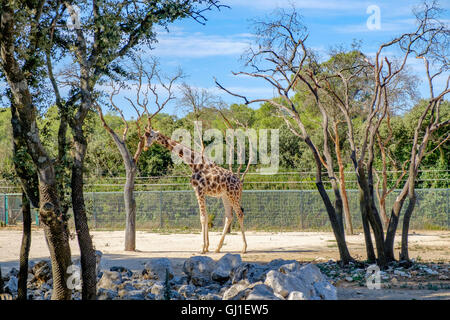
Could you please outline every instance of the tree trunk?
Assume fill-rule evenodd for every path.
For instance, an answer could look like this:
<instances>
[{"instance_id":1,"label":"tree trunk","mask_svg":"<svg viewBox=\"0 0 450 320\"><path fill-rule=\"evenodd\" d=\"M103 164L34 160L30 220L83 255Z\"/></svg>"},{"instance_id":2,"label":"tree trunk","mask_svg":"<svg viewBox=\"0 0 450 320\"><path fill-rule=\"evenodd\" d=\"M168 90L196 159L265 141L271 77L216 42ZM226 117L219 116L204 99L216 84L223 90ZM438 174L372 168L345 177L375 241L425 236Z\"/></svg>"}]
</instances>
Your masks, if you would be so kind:
<instances>
[{"instance_id":1,"label":"tree trunk","mask_svg":"<svg viewBox=\"0 0 450 320\"><path fill-rule=\"evenodd\" d=\"M69 276L66 269L72 264L68 235L68 229L67 222L61 213L55 179L52 175L53 168L39 170L40 186L39 184L40 204L40 218L44 226L44 230L51 257L53 284L52 300L67 300L71 299L71 291L67 286L67 280ZM50 175L51 179L47 179Z\"/></svg>"},{"instance_id":2,"label":"tree trunk","mask_svg":"<svg viewBox=\"0 0 450 320\"><path fill-rule=\"evenodd\" d=\"M342 215L342 201L340 201L339 192L334 194L338 196L336 204L341 206L340 210L340 217L336 212L336 211L331 202L322 182L321 173L322 164L319 155L315 146L309 138L308 136L305 140L306 143L311 150L314 156L316 164L316 179L315 183L318 190L320 194L327 211L330 221L335 238L337 243L340 256L341 262L345 265L354 260L351 256L345 241L345 233L343 228Z\"/></svg>"},{"instance_id":3,"label":"tree trunk","mask_svg":"<svg viewBox=\"0 0 450 320\"><path fill-rule=\"evenodd\" d=\"M371 236L370 226L367 215L368 213L368 209L366 208L367 204L364 194L364 192L360 186L359 188L359 199L361 216L364 235L365 240L367 260L371 263L373 263L376 261L376 257Z\"/></svg>"},{"instance_id":4,"label":"tree trunk","mask_svg":"<svg viewBox=\"0 0 450 320\"><path fill-rule=\"evenodd\" d=\"M360 186L362 193L363 200L363 204L364 205L360 206L363 211L361 216L366 217L371 227L374 234L375 241L377 254L377 263L381 266L385 266L387 262L385 254L384 241L384 233L381 221L377 212L374 200L373 188L368 182L365 176L363 169L359 166L358 173L358 182ZM368 236L366 234L366 239Z\"/></svg>"},{"instance_id":5,"label":"tree trunk","mask_svg":"<svg viewBox=\"0 0 450 320\"><path fill-rule=\"evenodd\" d=\"M392 207L391 213L387 230L386 234L385 245L386 257L388 261L395 261L395 255L394 251L395 239L396 232L398 227L398 223L400 218L400 214L406 197L409 184L407 182L403 188L401 192L397 197Z\"/></svg>"},{"instance_id":6,"label":"tree trunk","mask_svg":"<svg viewBox=\"0 0 450 320\"><path fill-rule=\"evenodd\" d=\"M75 224L80 253L82 284L82 300L96 300L96 285L97 281L96 268L96 259L89 231L83 192L83 168L85 155L87 147L87 143L80 124L72 128L74 138L73 145L73 157L72 178L71 182L72 190L72 202Z\"/></svg>"},{"instance_id":7,"label":"tree trunk","mask_svg":"<svg viewBox=\"0 0 450 320\"><path fill-rule=\"evenodd\" d=\"M340 192L343 205L343 209L345 220L345 227L347 235L353 235L353 229L348 200L346 189L345 176L344 167L341 154L340 141L337 121L334 125L335 141L335 150L338 164L339 168L339 178Z\"/></svg>"},{"instance_id":8,"label":"tree trunk","mask_svg":"<svg viewBox=\"0 0 450 320\"><path fill-rule=\"evenodd\" d=\"M60 204L53 161L48 155L41 142L36 117L37 112L29 88L28 83L21 66L16 58L16 52L14 34L16 19L14 8L6 4L1 11L1 35L0 40L1 66L8 83L11 94L12 103L15 107L14 114L18 114L12 121L12 125L17 127L27 146L27 151L36 167L39 181L39 196L40 216L42 221L51 257L53 281L52 299L71 299L71 292L67 287L67 269L71 264L71 258L66 219L61 212ZM28 192L26 186L24 189L29 197L30 201L34 203L36 195Z\"/></svg>"},{"instance_id":9,"label":"tree trunk","mask_svg":"<svg viewBox=\"0 0 450 320\"><path fill-rule=\"evenodd\" d=\"M341 178L341 186L340 188L341 196L343 204L343 208L345 220L345 228L347 235L351 235L354 233L351 216L349 206L348 200L348 196L346 191L345 180Z\"/></svg>"},{"instance_id":10,"label":"tree trunk","mask_svg":"<svg viewBox=\"0 0 450 320\"><path fill-rule=\"evenodd\" d=\"M405 215L403 219L402 238L401 246L400 259L400 260L404 260L409 261L408 239L408 235L409 229L410 219L415 207L416 199L415 191L413 190L412 189L412 194L409 194L409 203L407 208L405 212Z\"/></svg>"},{"instance_id":11,"label":"tree trunk","mask_svg":"<svg viewBox=\"0 0 450 320\"><path fill-rule=\"evenodd\" d=\"M23 231L21 248L20 253L20 265L18 277L18 300L27 300L27 289L28 267L29 254L31 242L31 212L30 203L24 191L22 193L22 205L23 227Z\"/></svg>"},{"instance_id":12,"label":"tree trunk","mask_svg":"<svg viewBox=\"0 0 450 320\"><path fill-rule=\"evenodd\" d=\"M136 167L133 163L133 165L130 169L127 165L126 176L126 182L124 188L124 199L126 215L125 243L125 251L135 251L136 247L136 203L134 195L134 188L136 172Z\"/></svg>"}]
</instances>

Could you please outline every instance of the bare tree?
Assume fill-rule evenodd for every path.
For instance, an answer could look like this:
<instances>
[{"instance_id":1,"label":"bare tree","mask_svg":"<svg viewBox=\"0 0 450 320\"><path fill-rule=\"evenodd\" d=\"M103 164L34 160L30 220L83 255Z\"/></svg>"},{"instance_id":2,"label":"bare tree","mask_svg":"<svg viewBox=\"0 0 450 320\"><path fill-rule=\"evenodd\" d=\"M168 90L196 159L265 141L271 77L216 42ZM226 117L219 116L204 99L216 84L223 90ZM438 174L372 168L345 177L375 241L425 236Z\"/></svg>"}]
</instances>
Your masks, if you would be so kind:
<instances>
[{"instance_id":1,"label":"bare tree","mask_svg":"<svg viewBox=\"0 0 450 320\"><path fill-rule=\"evenodd\" d=\"M305 44L307 38L306 31L294 9L290 14L280 10L275 20L258 22L256 30L257 46L249 50L246 61L246 66L251 68L252 72L238 72L234 75L244 75L264 80L277 90L279 97L275 99L256 99L250 101L244 96L231 92L216 82L218 86L227 92L244 100L246 104L257 102L269 102L277 108L291 131L302 139L313 153L316 165L316 185L325 204L338 245L342 261L347 262L351 260L345 242L342 219L343 204L337 176L334 171L334 165L330 147L330 139L338 140L330 134L330 123L335 117L333 113L338 110L347 128L347 139L350 145L350 157L354 167L360 192L360 206L368 260L376 261L382 266L393 259L393 245L400 204L395 204L387 232L387 237L385 242L382 221L375 205L374 172L375 147L380 126L392 110L392 103L396 84L405 70L408 59L413 55L421 56L430 52L431 48L438 47L432 54L435 59L443 62L442 48L446 42L444 35L448 35L448 29L436 19L438 8L434 3L425 5L417 14L417 27L413 32L404 34L380 46L373 59L363 56L332 70L323 66ZM323 145L322 150L310 139L306 128L302 122L298 108L291 98L293 90L302 86L310 94L321 117ZM321 178L322 166L326 169L336 199L334 207L326 194ZM355 125L352 119L355 107L364 115L364 120L361 137L355 135ZM398 61L392 61L384 55L385 50L398 46L403 53ZM425 148L431 132L446 124L440 123L435 118L435 127L431 126L424 137L423 144L416 142L414 148ZM418 166L422 157L411 156L409 175L413 186L417 174L411 167ZM431 100L428 111L435 115L445 91ZM400 197L402 203L411 186L406 184ZM410 210L406 211L411 214L414 203L413 193L410 189ZM330 98L336 107L332 109L328 108ZM415 140L419 139L421 122L418 127ZM377 254L372 243L371 230L374 236ZM404 230L409 222L408 215L405 215ZM407 243L405 234L403 243ZM443 72L441 68L438 74Z\"/></svg>"},{"instance_id":2,"label":"bare tree","mask_svg":"<svg viewBox=\"0 0 450 320\"><path fill-rule=\"evenodd\" d=\"M283 10L279 10L270 21L256 22L256 47L250 48L246 56L246 65L253 71L247 72L234 72L235 75L243 75L264 80L274 88L279 95L279 99L259 99L249 100L244 96L229 91L216 81L219 88L231 94L244 100L246 104L261 102L268 102L275 106L291 131L305 142L313 154L316 166L316 178L315 183L325 205L337 243L342 263L346 264L353 261L346 244L343 220L343 214L342 200L337 177L334 171L334 161L331 155L329 133L329 117L319 95L320 86L317 78L318 64L315 56L306 48L305 43L307 36L306 29L302 23L298 14L294 9L291 14ZM291 96L299 84L305 85L322 117L323 148L321 153L319 148L311 139L306 127L300 117L300 112ZM322 171L324 167L331 182L336 201L333 205L327 193L322 180Z\"/></svg>"},{"instance_id":3,"label":"bare tree","mask_svg":"<svg viewBox=\"0 0 450 320\"><path fill-rule=\"evenodd\" d=\"M119 114L124 125L124 128L121 136L110 127L104 117L102 109L100 105L96 104L99 115L105 129L109 133L117 147L122 157L126 173L126 179L124 187L124 199L126 216L125 247L125 251L135 251L136 247L136 203L134 195L135 184L135 180L138 169L137 164L142 153L151 128L151 119L155 117L171 100L175 99L174 90L175 83L183 76L180 69L174 76L168 77L162 76L158 66L157 60L153 59L149 64L145 64L140 58L136 58L133 62L134 68L132 74L135 81L131 87L136 90L135 100L125 96L125 98L138 116L134 122L136 126L139 141L133 156L127 145L127 141L129 129L129 121L126 120L122 110L116 103L114 99L120 92L124 88L124 84L118 84L113 81L110 82L111 92L109 96L109 105ZM156 112L150 113L150 104L156 105ZM147 120L147 125L142 129L142 120ZM166 95L162 98L162 90ZM153 103L149 100L153 97Z\"/></svg>"}]
</instances>

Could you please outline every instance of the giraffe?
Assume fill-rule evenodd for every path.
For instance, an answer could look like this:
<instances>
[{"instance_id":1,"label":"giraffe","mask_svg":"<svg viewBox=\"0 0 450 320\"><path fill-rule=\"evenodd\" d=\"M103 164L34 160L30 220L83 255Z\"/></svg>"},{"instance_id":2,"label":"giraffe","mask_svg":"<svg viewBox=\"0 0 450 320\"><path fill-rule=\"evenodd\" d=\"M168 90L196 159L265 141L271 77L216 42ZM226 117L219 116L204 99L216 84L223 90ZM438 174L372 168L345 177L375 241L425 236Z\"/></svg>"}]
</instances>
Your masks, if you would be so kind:
<instances>
[{"instance_id":1,"label":"giraffe","mask_svg":"<svg viewBox=\"0 0 450 320\"><path fill-rule=\"evenodd\" d=\"M217 165L212 161L204 157L198 152L192 150L186 146L165 136L158 131L151 129L147 132L146 149L156 142L170 151L173 151L191 168L192 174L190 182L195 192L200 211L200 220L202 228L202 238L203 242L201 250L202 255L208 251L209 246L208 223L208 219L205 196L221 198L225 209L225 225L217 248L214 252L219 253L221 249L228 229L233 219L232 209L236 213L239 223L241 231L243 243L242 253L246 253L247 245L245 235L243 219L244 219L244 211L240 204L243 182L231 171L223 168Z\"/></svg>"}]
</instances>

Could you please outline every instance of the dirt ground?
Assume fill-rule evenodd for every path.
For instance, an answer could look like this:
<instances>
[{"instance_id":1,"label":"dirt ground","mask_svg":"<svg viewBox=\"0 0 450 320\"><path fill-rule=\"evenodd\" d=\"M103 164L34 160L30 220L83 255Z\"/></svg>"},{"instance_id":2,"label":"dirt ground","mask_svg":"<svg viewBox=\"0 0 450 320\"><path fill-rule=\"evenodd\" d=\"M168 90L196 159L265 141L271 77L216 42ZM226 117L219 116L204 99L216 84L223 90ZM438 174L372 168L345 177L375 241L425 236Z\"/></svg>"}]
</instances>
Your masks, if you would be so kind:
<instances>
[{"instance_id":1,"label":"dirt ground","mask_svg":"<svg viewBox=\"0 0 450 320\"><path fill-rule=\"evenodd\" d=\"M108 269L112 266L123 266L132 270L142 270L147 259L154 257L165 257L170 258L175 271L181 273L184 260L194 255L198 255L201 245L201 237L200 233L177 234L173 233L154 233L142 231L137 231L136 252L124 252L123 247L124 231L91 231L95 248L103 252L102 263L102 269ZM247 231L246 236L248 245L247 253L242 255L242 261L264 263L276 259L293 259L303 262L325 262L331 259L338 260L338 254L335 240L332 232L261 232ZM370 290L352 283L337 283L339 299L450 299L450 280L442 280L438 289L429 290L405 288L383 288L379 290ZM450 231L412 231L409 238L410 256L418 261L438 263L446 265L450 263ZM3 228L0 232L0 263L2 272L6 272L13 267L18 268L18 260L21 242L22 232L18 230ZM240 232L234 232L226 236L221 253L213 253L220 239L220 232L210 232L210 257L216 260L220 259L225 253L240 253L242 246L242 239ZM32 233L32 240L30 258L34 262L50 258L42 229L34 229ZM347 236L348 247L353 257L360 260L365 260L365 251L363 234ZM79 250L76 238L70 240L73 259L77 259L79 255ZM395 248L400 247L398 241ZM401 239L399 234L397 241Z\"/></svg>"}]
</instances>

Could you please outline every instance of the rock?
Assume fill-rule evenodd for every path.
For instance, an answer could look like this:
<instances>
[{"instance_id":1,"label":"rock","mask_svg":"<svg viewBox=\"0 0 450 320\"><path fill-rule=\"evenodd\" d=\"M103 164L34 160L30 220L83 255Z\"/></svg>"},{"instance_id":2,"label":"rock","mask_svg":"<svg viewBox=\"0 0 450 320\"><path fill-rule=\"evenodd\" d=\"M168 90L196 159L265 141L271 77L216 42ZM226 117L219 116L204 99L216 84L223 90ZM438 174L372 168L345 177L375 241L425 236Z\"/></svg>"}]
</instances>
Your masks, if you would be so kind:
<instances>
[{"instance_id":1,"label":"rock","mask_svg":"<svg viewBox=\"0 0 450 320\"><path fill-rule=\"evenodd\" d=\"M197 286L203 286L208 285L211 281L211 274L215 267L215 262L212 258L205 256L195 256L188 259L184 262L183 269L184 273L188 276L188 281Z\"/></svg>"},{"instance_id":2,"label":"rock","mask_svg":"<svg viewBox=\"0 0 450 320\"><path fill-rule=\"evenodd\" d=\"M170 290L170 300L184 300L184 297L179 294L176 290Z\"/></svg>"},{"instance_id":3,"label":"rock","mask_svg":"<svg viewBox=\"0 0 450 320\"><path fill-rule=\"evenodd\" d=\"M303 292L296 291L292 291L287 298L287 300L307 300Z\"/></svg>"},{"instance_id":4,"label":"rock","mask_svg":"<svg viewBox=\"0 0 450 320\"><path fill-rule=\"evenodd\" d=\"M205 296L200 297L200 300L222 300L222 297L220 295L212 293L209 293Z\"/></svg>"},{"instance_id":5,"label":"rock","mask_svg":"<svg viewBox=\"0 0 450 320\"><path fill-rule=\"evenodd\" d=\"M132 277L133 273L132 271L122 266L114 266L110 268L110 271L120 273L118 274L123 273L128 277Z\"/></svg>"},{"instance_id":6,"label":"rock","mask_svg":"<svg viewBox=\"0 0 450 320\"><path fill-rule=\"evenodd\" d=\"M52 288L49 284L45 283L43 283L40 287L41 290L48 291L52 290Z\"/></svg>"},{"instance_id":7,"label":"rock","mask_svg":"<svg viewBox=\"0 0 450 320\"><path fill-rule=\"evenodd\" d=\"M110 290L117 291L118 287L118 286L122 281L122 279L121 274L115 271L104 271L101 278L97 284L97 288Z\"/></svg>"},{"instance_id":8,"label":"rock","mask_svg":"<svg viewBox=\"0 0 450 320\"><path fill-rule=\"evenodd\" d=\"M100 300L113 300L113 299L118 297L118 295L116 291L107 289L99 288L97 291L97 299Z\"/></svg>"},{"instance_id":9,"label":"rock","mask_svg":"<svg viewBox=\"0 0 450 320\"><path fill-rule=\"evenodd\" d=\"M394 269L394 274L397 275L404 277L411 277L411 275L403 271L396 269L395 271Z\"/></svg>"},{"instance_id":10,"label":"rock","mask_svg":"<svg viewBox=\"0 0 450 320\"><path fill-rule=\"evenodd\" d=\"M174 286L179 286L183 285L188 284L188 278L185 276L175 276L170 280L170 284Z\"/></svg>"},{"instance_id":11,"label":"rock","mask_svg":"<svg viewBox=\"0 0 450 320\"><path fill-rule=\"evenodd\" d=\"M348 276L344 278L346 279L345 280L348 282L353 282L353 278L349 276Z\"/></svg>"},{"instance_id":12,"label":"rock","mask_svg":"<svg viewBox=\"0 0 450 320\"><path fill-rule=\"evenodd\" d=\"M100 272L101 268L101 260L103 253L99 250L95 250L96 264L96 268L97 274Z\"/></svg>"},{"instance_id":13,"label":"rock","mask_svg":"<svg viewBox=\"0 0 450 320\"><path fill-rule=\"evenodd\" d=\"M153 258L155 259L150 259L146 262L145 266L145 270L147 275L149 279L153 279L163 281L165 281L166 275L166 270L168 270L169 280L173 279L174 275L172 267L169 259L167 258Z\"/></svg>"},{"instance_id":14,"label":"rock","mask_svg":"<svg viewBox=\"0 0 450 320\"><path fill-rule=\"evenodd\" d=\"M241 255L237 254L233 254L227 253L229 254L224 255L221 259L217 261L215 269L212 271L211 276L212 280L222 283L226 282L230 277L230 276L232 269L236 267L242 263Z\"/></svg>"},{"instance_id":15,"label":"rock","mask_svg":"<svg viewBox=\"0 0 450 320\"><path fill-rule=\"evenodd\" d=\"M270 270L267 274L264 284L272 288L273 292L280 294L284 299L288 296L290 292L294 291L298 291L303 293L308 300L312 295L313 288L308 288L302 280L298 277L290 273L288 274L284 274L274 270Z\"/></svg>"},{"instance_id":16,"label":"rock","mask_svg":"<svg viewBox=\"0 0 450 320\"><path fill-rule=\"evenodd\" d=\"M45 300L50 300L52 295L52 290L45 292L44 297Z\"/></svg>"},{"instance_id":17,"label":"rock","mask_svg":"<svg viewBox=\"0 0 450 320\"><path fill-rule=\"evenodd\" d=\"M195 289L197 288L193 285L189 284L184 284L186 285L180 285L182 286L178 289L178 293L185 298L189 298L193 296L195 293Z\"/></svg>"},{"instance_id":18,"label":"rock","mask_svg":"<svg viewBox=\"0 0 450 320\"><path fill-rule=\"evenodd\" d=\"M3 288L5 292L10 294L13 295L18 292L18 278L15 276L11 275L8 282L7 283Z\"/></svg>"},{"instance_id":19,"label":"rock","mask_svg":"<svg viewBox=\"0 0 450 320\"><path fill-rule=\"evenodd\" d=\"M151 293L155 295L156 296L163 296L165 291L165 287L163 282L158 282L154 284L151 289Z\"/></svg>"},{"instance_id":20,"label":"rock","mask_svg":"<svg viewBox=\"0 0 450 320\"><path fill-rule=\"evenodd\" d=\"M123 296L123 300L145 300L145 296L143 290L134 290L127 292L127 294Z\"/></svg>"},{"instance_id":21,"label":"rock","mask_svg":"<svg viewBox=\"0 0 450 320\"><path fill-rule=\"evenodd\" d=\"M279 298L275 296L273 291L271 288L264 284L259 284L254 286L250 293L247 295L246 300L280 300Z\"/></svg>"},{"instance_id":22,"label":"rock","mask_svg":"<svg viewBox=\"0 0 450 320\"><path fill-rule=\"evenodd\" d=\"M12 277L10 276L18 277L19 271L18 269L17 271L17 269L13 267L9 272L9 276Z\"/></svg>"},{"instance_id":23,"label":"rock","mask_svg":"<svg viewBox=\"0 0 450 320\"><path fill-rule=\"evenodd\" d=\"M32 281L47 282L52 276L52 272L51 265L49 261L42 260L34 265L32 269L32 273L34 274L34 280Z\"/></svg>"},{"instance_id":24,"label":"rock","mask_svg":"<svg viewBox=\"0 0 450 320\"><path fill-rule=\"evenodd\" d=\"M276 270L280 268L281 266L290 264L295 263L300 264L295 260L288 260L280 259L276 259L271 261L265 266L269 269L272 270Z\"/></svg>"},{"instance_id":25,"label":"rock","mask_svg":"<svg viewBox=\"0 0 450 320\"><path fill-rule=\"evenodd\" d=\"M337 300L337 289L327 281L318 281L320 282L316 282L313 284L316 294L314 295L319 297L323 300Z\"/></svg>"},{"instance_id":26,"label":"rock","mask_svg":"<svg viewBox=\"0 0 450 320\"><path fill-rule=\"evenodd\" d=\"M423 268L423 272L424 270L427 274L432 275L436 275L440 274L436 271L429 268Z\"/></svg>"},{"instance_id":27,"label":"rock","mask_svg":"<svg viewBox=\"0 0 450 320\"><path fill-rule=\"evenodd\" d=\"M296 272L300 270L301 266L301 265L299 262L295 261L294 262L286 264L283 265L278 268L278 271L285 274L288 273L292 272Z\"/></svg>"},{"instance_id":28,"label":"rock","mask_svg":"<svg viewBox=\"0 0 450 320\"><path fill-rule=\"evenodd\" d=\"M236 267L231 271L230 276L231 283L235 284L243 280L249 281L249 283L253 283L261 281L265 281L264 280L266 276L266 272L269 270L267 266L263 266L255 263L242 263Z\"/></svg>"},{"instance_id":29,"label":"rock","mask_svg":"<svg viewBox=\"0 0 450 320\"><path fill-rule=\"evenodd\" d=\"M242 300L246 295L246 291L249 287L250 283L246 280L241 280L241 281L235 284L234 284L224 292L222 299L225 300Z\"/></svg>"},{"instance_id":30,"label":"rock","mask_svg":"<svg viewBox=\"0 0 450 320\"><path fill-rule=\"evenodd\" d=\"M322 274L320 270L316 265L309 263L309 264L302 266L299 271L295 272L295 274L303 280L307 286L311 286L312 284L316 282L327 281L326 277Z\"/></svg>"}]
</instances>

